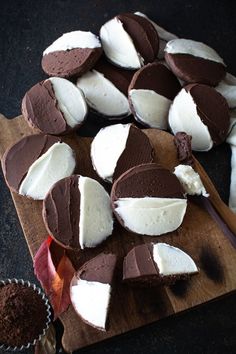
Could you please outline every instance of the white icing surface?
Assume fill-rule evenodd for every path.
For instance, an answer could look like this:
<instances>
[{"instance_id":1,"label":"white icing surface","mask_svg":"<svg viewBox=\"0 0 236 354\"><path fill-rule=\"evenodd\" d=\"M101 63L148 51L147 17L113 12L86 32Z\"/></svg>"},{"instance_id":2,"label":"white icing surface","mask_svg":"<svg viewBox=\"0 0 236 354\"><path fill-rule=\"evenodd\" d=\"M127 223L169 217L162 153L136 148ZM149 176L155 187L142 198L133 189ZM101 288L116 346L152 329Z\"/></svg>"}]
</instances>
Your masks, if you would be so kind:
<instances>
[{"instance_id":1,"label":"white icing surface","mask_svg":"<svg viewBox=\"0 0 236 354\"><path fill-rule=\"evenodd\" d=\"M51 81L55 95L57 100L58 106L61 111L62 112L67 124L72 128L81 123L82 123L87 114L87 105L83 94L81 90L68 80L61 78L55 77L51 77L53 78L47 79Z\"/></svg>"},{"instance_id":2,"label":"white icing surface","mask_svg":"<svg viewBox=\"0 0 236 354\"><path fill-rule=\"evenodd\" d=\"M169 108L171 104L171 100L168 99L152 90L142 89L133 89L129 91L129 97L132 103L137 118L142 122L153 128L167 129Z\"/></svg>"},{"instance_id":3,"label":"white icing surface","mask_svg":"<svg viewBox=\"0 0 236 354\"><path fill-rule=\"evenodd\" d=\"M99 176L104 179L112 182L113 174L115 170L116 166L118 160L125 148L128 137L131 124L116 124L101 129L97 134L93 140L91 146L91 158L95 169Z\"/></svg>"},{"instance_id":4,"label":"white icing surface","mask_svg":"<svg viewBox=\"0 0 236 354\"><path fill-rule=\"evenodd\" d=\"M130 114L130 110L128 100L126 96L117 88L115 86L112 82L105 78L103 74L95 70L93 70L88 72L77 80L77 86L83 91L87 101L88 105L96 111L103 115L112 117L126 116Z\"/></svg>"},{"instance_id":5,"label":"white icing surface","mask_svg":"<svg viewBox=\"0 0 236 354\"><path fill-rule=\"evenodd\" d=\"M113 228L113 220L111 207L110 203L110 199L108 194L103 187L95 180L88 177L79 176L79 183L78 187L80 192L80 216L79 227L80 243L81 249L88 247L94 247L104 241L108 236L112 234Z\"/></svg>"},{"instance_id":6,"label":"white icing surface","mask_svg":"<svg viewBox=\"0 0 236 354\"><path fill-rule=\"evenodd\" d=\"M179 38L177 36L172 33L165 30L165 29L158 25L144 14L140 12L135 12L135 16L136 15L146 18L149 22L151 22L159 36L159 47L158 58L160 59L164 58L164 49L166 45L167 42L173 39Z\"/></svg>"},{"instance_id":7,"label":"white icing surface","mask_svg":"<svg viewBox=\"0 0 236 354\"><path fill-rule=\"evenodd\" d=\"M146 198L120 198L115 203L115 211L123 221L125 226L130 230L138 234L145 235L156 236L176 230L181 225L186 211L187 203L187 199L173 198L144 197Z\"/></svg>"},{"instance_id":8,"label":"white icing surface","mask_svg":"<svg viewBox=\"0 0 236 354\"><path fill-rule=\"evenodd\" d=\"M174 173L179 180L187 194L192 195L203 195L204 197L208 197L209 195L206 191L206 190L203 184L199 175L191 166L187 165L183 165L179 164L181 165L176 166L174 172Z\"/></svg>"},{"instance_id":9,"label":"white icing surface","mask_svg":"<svg viewBox=\"0 0 236 354\"><path fill-rule=\"evenodd\" d=\"M25 178L23 180L20 186L19 190L19 194L28 196L36 200L43 200L49 190L53 185L55 183L61 179L70 176L73 172L75 168L76 163L75 158L73 151L70 146L64 143L57 142L48 149L46 153L39 157L30 167Z\"/></svg>"},{"instance_id":10,"label":"white icing surface","mask_svg":"<svg viewBox=\"0 0 236 354\"><path fill-rule=\"evenodd\" d=\"M230 108L236 108L236 77L235 77L229 73L227 73L225 77L215 88L215 89L225 97Z\"/></svg>"},{"instance_id":11,"label":"white icing surface","mask_svg":"<svg viewBox=\"0 0 236 354\"><path fill-rule=\"evenodd\" d=\"M223 59L219 56L215 50L203 43L187 39L173 39L167 43L165 48L165 52L172 54L187 54L191 55L216 62L225 65Z\"/></svg>"},{"instance_id":12,"label":"white icing surface","mask_svg":"<svg viewBox=\"0 0 236 354\"><path fill-rule=\"evenodd\" d=\"M144 64L144 60L136 50L133 42L131 38L128 33L124 30L122 22L117 18L115 17L103 25L100 30L100 36L102 44L105 54L111 61L119 66L126 68L134 69L138 69Z\"/></svg>"},{"instance_id":13,"label":"white icing surface","mask_svg":"<svg viewBox=\"0 0 236 354\"><path fill-rule=\"evenodd\" d=\"M232 123L232 126L230 134L228 136L226 141L230 144L231 148L231 174L230 191L229 202L229 206L236 214L236 121L235 119Z\"/></svg>"},{"instance_id":14,"label":"white icing surface","mask_svg":"<svg viewBox=\"0 0 236 354\"><path fill-rule=\"evenodd\" d=\"M97 36L90 32L82 31L73 31L64 34L52 43L43 53L43 55L44 55L57 51L64 51L73 49L78 48L89 48L91 49L101 47L101 44L99 39Z\"/></svg>"},{"instance_id":15,"label":"white icing surface","mask_svg":"<svg viewBox=\"0 0 236 354\"><path fill-rule=\"evenodd\" d=\"M191 257L183 251L178 248L169 245L164 243L158 243L153 245L153 257L161 275L165 276L181 274L190 274L197 273L198 269L195 263Z\"/></svg>"},{"instance_id":16,"label":"white icing surface","mask_svg":"<svg viewBox=\"0 0 236 354\"><path fill-rule=\"evenodd\" d=\"M87 322L93 326L97 327L101 329L105 330L106 320L109 306L111 287L109 284L105 284L98 282L94 282L78 279L74 276L71 283L70 294L71 302L76 312Z\"/></svg>"},{"instance_id":17,"label":"white icing surface","mask_svg":"<svg viewBox=\"0 0 236 354\"><path fill-rule=\"evenodd\" d=\"M207 151L211 149L213 145L213 141L212 140L207 126L203 123L198 115L196 105L190 93L183 88L178 94L175 98L170 108L169 113L169 119L168 117L170 127L174 134L178 132L186 132L187 134L192 136L192 149L198 151Z\"/></svg>"}]
</instances>

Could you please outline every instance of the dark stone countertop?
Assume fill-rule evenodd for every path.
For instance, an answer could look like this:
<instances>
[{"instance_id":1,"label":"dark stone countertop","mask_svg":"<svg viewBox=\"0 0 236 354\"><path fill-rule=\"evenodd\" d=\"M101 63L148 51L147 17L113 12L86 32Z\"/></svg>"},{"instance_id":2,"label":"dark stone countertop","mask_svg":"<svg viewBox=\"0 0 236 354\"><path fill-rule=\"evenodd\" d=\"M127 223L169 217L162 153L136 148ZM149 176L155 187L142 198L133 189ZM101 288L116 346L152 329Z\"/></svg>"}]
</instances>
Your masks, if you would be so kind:
<instances>
[{"instance_id":1,"label":"dark stone countertop","mask_svg":"<svg viewBox=\"0 0 236 354\"><path fill-rule=\"evenodd\" d=\"M0 42L0 112L10 118L20 114L21 100L26 90L39 81L46 77L42 72L40 65L42 52L49 44L63 33L77 29L88 30L97 33L103 23L117 13L131 11L141 11L147 14L160 25L181 37L194 39L202 41L216 49L226 62L231 73L236 74L235 58L236 54L235 38L236 30L236 6L233 1L193 0L186 1L176 0L150 0L146 1L136 0L123 1L107 0L95 1L91 0L21 1L1 1L0 8L1 21ZM236 353L236 295L232 294L224 298L184 313L174 317L165 319L153 324L80 351L84 353L119 353L123 352L138 353ZM13 277L26 279L36 282L33 272L32 263L22 231L9 193L1 174L0 179L0 194L1 198L0 207L0 278ZM195 154L207 171L224 201L228 199L230 175L230 148L224 144L208 153L201 153ZM90 116L89 121L79 134L92 135L105 123L97 121L95 117Z\"/></svg>"}]
</instances>

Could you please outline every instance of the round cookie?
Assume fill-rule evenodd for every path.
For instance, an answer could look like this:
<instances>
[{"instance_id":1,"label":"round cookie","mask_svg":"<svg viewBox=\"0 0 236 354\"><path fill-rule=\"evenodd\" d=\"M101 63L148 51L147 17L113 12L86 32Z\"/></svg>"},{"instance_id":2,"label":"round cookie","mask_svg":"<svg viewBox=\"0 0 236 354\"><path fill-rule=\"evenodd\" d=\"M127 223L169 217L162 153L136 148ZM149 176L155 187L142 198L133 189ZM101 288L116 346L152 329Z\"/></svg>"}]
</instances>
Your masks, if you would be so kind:
<instances>
[{"instance_id":1,"label":"round cookie","mask_svg":"<svg viewBox=\"0 0 236 354\"><path fill-rule=\"evenodd\" d=\"M143 65L154 61L157 56L159 47L159 37L153 25L146 18L130 13L123 13L118 15L103 25L100 30L100 37L105 54L110 61L114 64L127 69L138 69Z\"/></svg>"},{"instance_id":2,"label":"round cookie","mask_svg":"<svg viewBox=\"0 0 236 354\"><path fill-rule=\"evenodd\" d=\"M165 48L165 60L175 75L186 83L200 83L215 86L223 79L226 74L226 66L222 58L218 55L216 51L203 43L186 39L175 39L168 42Z\"/></svg>"},{"instance_id":3,"label":"round cookie","mask_svg":"<svg viewBox=\"0 0 236 354\"><path fill-rule=\"evenodd\" d=\"M128 87L131 81L134 72L115 67L103 58L98 61L98 62L93 69L85 74L77 80L77 85L83 92L90 108L96 113L110 119L121 119L131 114L127 97L128 91Z\"/></svg>"},{"instance_id":4,"label":"round cookie","mask_svg":"<svg viewBox=\"0 0 236 354\"><path fill-rule=\"evenodd\" d=\"M5 152L2 161L2 167L5 179L10 189L20 194L36 200L42 200L55 182L72 174L76 166L76 162L74 153L70 146L60 141L60 138L41 134L37 134L24 137Z\"/></svg>"},{"instance_id":5,"label":"round cookie","mask_svg":"<svg viewBox=\"0 0 236 354\"><path fill-rule=\"evenodd\" d=\"M228 132L230 119L228 106L224 97L213 88L202 84L189 84L181 90L174 100L169 112L169 118L168 118L170 127L174 134L178 132L184 132L192 136L192 149L198 151L208 151L215 145L221 144L225 139Z\"/></svg>"},{"instance_id":6,"label":"round cookie","mask_svg":"<svg viewBox=\"0 0 236 354\"><path fill-rule=\"evenodd\" d=\"M36 128L45 134L60 135L68 133L75 129L79 128L85 120L88 111L86 102L82 91L69 81L65 79L56 77L53 77L36 84L30 90L26 92L22 102L22 114L31 127Z\"/></svg>"},{"instance_id":7,"label":"round cookie","mask_svg":"<svg viewBox=\"0 0 236 354\"><path fill-rule=\"evenodd\" d=\"M111 193L112 208L116 217L122 226L131 231L141 235L158 236L175 230L181 225L186 211L187 201L184 196L184 191L176 176L168 170L157 164L153 163L151 164L145 164L133 167L120 176L113 185Z\"/></svg>"},{"instance_id":8,"label":"round cookie","mask_svg":"<svg viewBox=\"0 0 236 354\"><path fill-rule=\"evenodd\" d=\"M112 210L111 209L109 196L105 190L97 181L90 178L77 175L74 175L69 177L62 179L55 184L48 193L43 203L43 217L45 225L50 235L61 245L66 248L77 249L83 249L87 247L94 247L105 240L108 236L112 234L113 226Z\"/></svg>"},{"instance_id":9,"label":"round cookie","mask_svg":"<svg viewBox=\"0 0 236 354\"><path fill-rule=\"evenodd\" d=\"M192 258L186 253L180 249L165 243L147 243L136 246L130 250L124 259L123 266L123 281L127 282L132 285L132 284L144 286L146 285L150 286L167 285L173 284L180 279L186 279L198 272L198 268Z\"/></svg>"},{"instance_id":10,"label":"round cookie","mask_svg":"<svg viewBox=\"0 0 236 354\"><path fill-rule=\"evenodd\" d=\"M133 166L145 163L153 162L154 150L147 136L138 128L131 124L117 124L110 126L101 129L92 141L91 148L91 158L94 168L99 176L106 181L111 182L117 179L120 175Z\"/></svg>"},{"instance_id":11,"label":"round cookie","mask_svg":"<svg viewBox=\"0 0 236 354\"><path fill-rule=\"evenodd\" d=\"M85 323L97 329L105 331L107 326L107 318L108 314L115 268L117 257L113 254L109 253L109 254L102 253L87 262L79 269L71 280L70 289L70 296L72 305L75 311Z\"/></svg>"},{"instance_id":12,"label":"round cookie","mask_svg":"<svg viewBox=\"0 0 236 354\"><path fill-rule=\"evenodd\" d=\"M101 55L102 51L101 44L99 38L90 32L80 31L72 31L64 34L55 41L43 52L42 63L42 67L46 74L50 76L69 77L76 75L81 75L91 69L95 64Z\"/></svg>"},{"instance_id":13,"label":"round cookie","mask_svg":"<svg viewBox=\"0 0 236 354\"><path fill-rule=\"evenodd\" d=\"M157 63L148 64L137 71L134 75L130 84L128 93L131 110L136 120L145 125L150 127L162 129L167 129L169 108L174 98L181 89L180 83L170 70L165 65L155 62Z\"/></svg>"}]
</instances>

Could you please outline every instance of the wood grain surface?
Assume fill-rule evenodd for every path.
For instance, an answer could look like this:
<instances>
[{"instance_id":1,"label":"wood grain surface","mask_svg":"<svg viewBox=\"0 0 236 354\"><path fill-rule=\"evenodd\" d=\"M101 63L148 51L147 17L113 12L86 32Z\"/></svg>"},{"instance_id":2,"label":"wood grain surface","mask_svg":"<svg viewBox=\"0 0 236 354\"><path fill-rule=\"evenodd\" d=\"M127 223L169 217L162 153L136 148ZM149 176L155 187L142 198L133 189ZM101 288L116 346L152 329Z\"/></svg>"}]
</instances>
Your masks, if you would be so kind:
<instances>
[{"instance_id":1,"label":"wood grain surface","mask_svg":"<svg viewBox=\"0 0 236 354\"><path fill-rule=\"evenodd\" d=\"M119 258L117 276L113 293L111 308L109 314L109 330L105 333L90 327L82 322L71 307L60 317L64 327L64 332L62 341L65 351L69 352L103 340L155 321L191 308L195 306L217 298L236 290L236 251L214 221L205 210L192 203L188 203L187 212L182 225L177 231L158 237L142 237L126 231L116 223L113 235L107 239L104 243L95 249L78 252L69 251L68 253L76 269L90 258L102 251L111 251L117 254ZM192 256L200 269L200 273L192 277L188 282L178 282L175 286L150 289L131 288L121 283L122 257L134 246L141 243L151 241L162 241L181 248ZM48 236L41 217L42 202L30 200L13 192L12 196L21 225L32 257L36 252L43 240ZM143 130L150 139L156 152L156 161L172 170L178 163L176 151L173 141L173 137L168 133L154 129ZM9 120L0 115L0 158L7 148L24 136L34 133L24 120L22 116ZM91 138L82 138L75 134L63 139L76 151L78 166L76 173L99 179L93 170L89 155ZM199 163L195 161L196 168L199 173L210 196L211 201L231 230L236 234L236 217L222 201L207 175Z\"/></svg>"}]
</instances>

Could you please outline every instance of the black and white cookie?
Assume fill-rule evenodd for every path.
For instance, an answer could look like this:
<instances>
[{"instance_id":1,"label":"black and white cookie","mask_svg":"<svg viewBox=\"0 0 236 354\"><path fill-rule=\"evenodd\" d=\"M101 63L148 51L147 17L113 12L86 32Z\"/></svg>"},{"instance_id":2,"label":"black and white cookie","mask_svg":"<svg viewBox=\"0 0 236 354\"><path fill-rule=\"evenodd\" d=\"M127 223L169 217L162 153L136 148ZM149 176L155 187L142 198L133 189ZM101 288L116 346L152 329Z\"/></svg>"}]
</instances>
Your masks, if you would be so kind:
<instances>
[{"instance_id":1,"label":"black and white cookie","mask_svg":"<svg viewBox=\"0 0 236 354\"><path fill-rule=\"evenodd\" d=\"M182 223L187 207L187 201L184 196L184 191L176 176L166 169L154 163L150 164L145 164L134 167L127 171L117 179L113 185L111 193L111 198L113 210L120 224L130 231L134 232L141 235L158 236L176 230Z\"/></svg>"},{"instance_id":2,"label":"black and white cookie","mask_svg":"<svg viewBox=\"0 0 236 354\"><path fill-rule=\"evenodd\" d=\"M102 49L101 44L99 38L90 32L80 31L72 31L64 34L55 41L43 52L42 63L42 67L46 74L50 76L69 77L76 75L81 75L91 69L95 64L100 57L102 53Z\"/></svg>"},{"instance_id":3,"label":"black and white cookie","mask_svg":"<svg viewBox=\"0 0 236 354\"><path fill-rule=\"evenodd\" d=\"M36 200L40 200L44 199L47 193L54 183L63 178L71 175L74 171L76 164L75 154L69 145L61 142L60 138L41 134L37 134L35 135L27 136L23 138L6 151L2 160L2 167L7 184L12 190L20 194Z\"/></svg>"},{"instance_id":4,"label":"black and white cookie","mask_svg":"<svg viewBox=\"0 0 236 354\"><path fill-rule=\"evenodd\" d=\"M201 83L209 85L216 86L224 77L226 73L226 66L222 58L218 55L216 51L203 43L187 39L175 39L168 42L165 48L165 59L167 63L175 75L185 82L188 83Z\"/></svg>"},{"instance_id":5,"label":"black and white cookie","mask_svg":"<svg viewBox=\"0 0 236 354\"><path fill-rule=\"evenodd\" d=\"M78 270L72 279L70 287L70 296L72 305L77 314L81 317L84 322L91 326L100 330L105 331L107 327L107 320L110 302L113 278L116 262L116 256L113 254L106 254L102 253L97 256L86 263Z\"/></svg>"},{"instance_id":6,"label":"black and white cookie","mask_svg":"<svg viewBox=\"0 0 236 354\"><path fill-rule=\"evenodd\" d=\"M89 71L77 80L77 86L82 90L91 109L96 113L110 119L121 119L131 114L127 97L128 93L128 87L131 81L133 75L132 71L125 70L112 65L103 58L94 66L93 70Z\"/></svg>"},{"instance_id":7,"label":"black and white cookie","mask_svg":"<svg viewBox=\"0 0 236 354\"><path fill-rule=\"evenodd\" d=\"M134 166L144 163L148 163L153 161L154 151L152 146L147 136L138 128L131 124L118 124L110 126L101 129L92 141L91 148L91 157L94 169L101 178L109 182L113 182L115 180L125 171Z\"/></svg>"},{"instance_id":8,"label":"black and white cookie","mask_svg":"<svg viewBox=\"0 0 236 354\"><path fill-rule=\"evenodd\" d=\"M122 67L129 69L138 69L146 64L154 61L157 56L159 47L159 37L154 27L146 18L130 13L123 13L118 15L103 25L100 30L100 37L105 54L110 61L116 65Z\"/></svg>"},{"instance_id":9,"label":"black and white cookie","mask_svg":"<svg viewBox=\"0 0 236 354\"><path fill-rule=\"evenodd\" d=\"M87 247L94 247L103 242L106 238L112 234L113 226L113 219L109 196L103 187L96 180L78 175L74 175L69 177L62 179L56 183L48 193L44 200L43 207L43 217L45 225L50 235L60 244L66 248L79 249L83 249Z\"/></svg>"},{"instance_id":10,"label":"black and white cookie","mask_svg":"<svg viewBox=\"0 0 236 354\"><path fill-rule=\"evenodd\" d=\"M228 132L230 119L229 114L229 109L225 98L213 88L202 84L191 84L184 87L175 98L169 112L169 118L168 118L170 127L174 134L178 132L184 132L192 136L192 149L198 151L208 151L215 145L221 144L226 138Z\"/></svg>"},{"instance_id":11,"label":"black and white cookie","mask_svg":"<svg viewBox=\"0 0 236 354\"><path fill-rule=\"evenodd\" d=\"M56 77L53 77L36 84L30 90L26 92L22 102L22 114L31 127L38 129L45 134L60 135L68 133L81 126L85 119L88 111L86 102L82 91L69 81L65 79Z\"/></svg>"},{"instance_id":12,"label":"black and white cookie","mask_svg":"<svg viewBox=\"0 0 236 354\"><path fill-rule=\"evenodd\" d=\"M135 284L152 286L161 285L169 285L174 283L180 279L185 279L194 274L198 273L198 269L192 258L185 252L178 248L165 243L149 243L135 246L126 256L123 263L123 281Z\"/></svg>"},{"instance_id":13,"label":"black and white cookie","mask_svg":"<svg viewBox=\"0 0 236 354\"><path fill-rule=\"evenodd\" d=\"M158 63L151 63L153 64L148 64L137 71L133 77L129 87L129 100L131 109L134 116L140 123L150 127L162 129L167 129L168 121L168 114L171 103L181 88L180 83L170 70L165 65Z\"/></svg>"}]
</instances>

